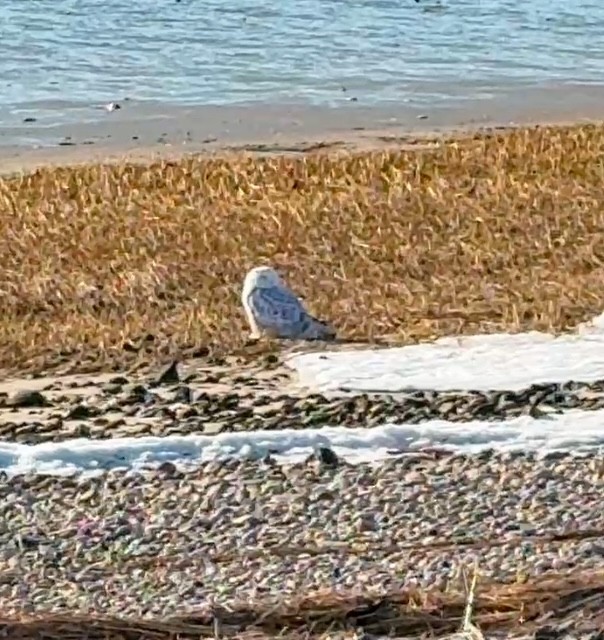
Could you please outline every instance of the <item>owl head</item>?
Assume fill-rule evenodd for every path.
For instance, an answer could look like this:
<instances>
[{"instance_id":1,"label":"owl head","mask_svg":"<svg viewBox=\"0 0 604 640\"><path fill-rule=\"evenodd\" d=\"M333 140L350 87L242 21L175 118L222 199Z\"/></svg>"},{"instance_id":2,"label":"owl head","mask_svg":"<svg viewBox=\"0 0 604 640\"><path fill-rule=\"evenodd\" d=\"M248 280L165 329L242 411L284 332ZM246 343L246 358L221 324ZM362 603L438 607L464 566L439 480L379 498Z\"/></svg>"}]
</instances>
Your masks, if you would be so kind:
<instances>
[{"instance_id":1,"label":"owl head","mask_svg":"<svg viewBox=\"0 0 604 640\"><path fill-rule=\"evenodd\" d=\"M282 283L280 276L273 268L266 266L262 266L251 269L248 273L245 280L253 287L258 288L272 288L276 286L280 286Z\"/></svg>"}]
</instances>

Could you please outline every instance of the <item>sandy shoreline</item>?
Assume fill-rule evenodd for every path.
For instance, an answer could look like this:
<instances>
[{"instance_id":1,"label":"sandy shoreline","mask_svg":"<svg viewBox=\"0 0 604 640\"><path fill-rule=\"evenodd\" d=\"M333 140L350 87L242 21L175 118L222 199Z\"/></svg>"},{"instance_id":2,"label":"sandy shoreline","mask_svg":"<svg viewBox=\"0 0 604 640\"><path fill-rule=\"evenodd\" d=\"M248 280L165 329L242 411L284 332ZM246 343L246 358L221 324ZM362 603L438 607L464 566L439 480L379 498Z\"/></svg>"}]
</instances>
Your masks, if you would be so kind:
<instances>
[{"instance_id":1,"label":"sandy shoreline","mask_svg":"<svg viewBox=\"0 0 604 640\"><path fill-rule=\"evenodd\" d=\"M594 122L604 119L604 87L584 85L554 88L529 89L486 100L470 100L426 109L403 104L369 107L353 101L335 108L314 106L287 105L211 106L188 107L121 102L119 109L110 113L97 109L94 118L79 123L48 125L36 121L0 126L0 172L25 171L48 165L66 165L105 161L128 160L138 162L156 159L173 159L189 154L241 151L264 154L292 154L326 150L357 150L418 145L445 135L462 135L480 130L538 124L564 124Z\"/></svg>"}]
</instances>

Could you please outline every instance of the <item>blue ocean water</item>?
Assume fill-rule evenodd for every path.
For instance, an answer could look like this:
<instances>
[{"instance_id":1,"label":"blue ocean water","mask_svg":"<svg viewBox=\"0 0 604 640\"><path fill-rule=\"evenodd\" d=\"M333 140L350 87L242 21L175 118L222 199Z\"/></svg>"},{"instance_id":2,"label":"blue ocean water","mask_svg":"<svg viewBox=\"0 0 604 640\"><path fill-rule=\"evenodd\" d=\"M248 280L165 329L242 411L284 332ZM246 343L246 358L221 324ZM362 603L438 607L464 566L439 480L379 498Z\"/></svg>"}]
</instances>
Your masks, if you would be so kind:
<instances>
[{"instance_id":1,"label":"blue ocean water","mask_svg":"<svg viewBox=\"0 0 604 640\"><path fill-rule=\"evenodd\" d=\"M226 104L261 101L333 104L357 95L364 105L400 101L419 103L482 96L506 86L572 82L601 83L604 76L604 3L597 0L533 0L521 3L514 0L240 0L8 0L0 4L0 109L47 102L88 104L128 98L179 104Z\"/></svg>"}]
</instances>

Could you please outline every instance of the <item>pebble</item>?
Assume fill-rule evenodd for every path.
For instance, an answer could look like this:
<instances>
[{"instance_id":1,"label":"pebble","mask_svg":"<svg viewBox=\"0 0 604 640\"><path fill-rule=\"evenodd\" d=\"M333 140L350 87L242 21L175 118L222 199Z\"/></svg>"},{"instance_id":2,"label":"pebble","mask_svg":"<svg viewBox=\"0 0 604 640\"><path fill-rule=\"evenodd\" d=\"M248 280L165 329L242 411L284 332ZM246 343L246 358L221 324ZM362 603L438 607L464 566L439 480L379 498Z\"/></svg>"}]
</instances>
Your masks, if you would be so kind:
<instances>
[{"instance_id":1,"label":"pebble","mask_svg":"<svg viewBox=\"0 0 604 640\"><path fill-rule=\"evenodd\" d=\"M25 408L44 407L49 404L45 396L40 392L33 390L23 390L15 393L6 399L4 406L16 408Z\"/></svg>"},{"instance_id":2,"label":"pebble","mask_svg":"<svg viewBox=\"0 0 604 640\"><path fill-rule=\"evenodd\" d=\"M132 473L113 471L95 478L24 476L0 480L0 560L8 566L0 590L4 615L26 611L74 613L94 610L98 614L151 617L182 614L208 602L227 603L268 594L294 595L303 590L370 587L377 591L412 585L463 589L464 576L477 561L481 582L492 580L514 582L553 572L563 575L604 568L603 539L572 535L579 530L604 530L604 457L599 454L579 458L566 454L543 458L517 453L476 457L460 455L407 457L377 465L316 464L312 461L284 467L274 463L229 460L208 462L196 470L184 471L167 462L156 472Z\"/></svg>"},{"instance_id":3,"label":"pebble","mask_svg":"<svg viewBox=\"0 0 604 640\"><path fill-rule=\"evenodd\" d=\"M163 371L162 371L157 380L156 384L160 385L167 384L172 384L180 382L180 377L178 371L178 361L174 361Z\"/></svg>"}]
</instances>

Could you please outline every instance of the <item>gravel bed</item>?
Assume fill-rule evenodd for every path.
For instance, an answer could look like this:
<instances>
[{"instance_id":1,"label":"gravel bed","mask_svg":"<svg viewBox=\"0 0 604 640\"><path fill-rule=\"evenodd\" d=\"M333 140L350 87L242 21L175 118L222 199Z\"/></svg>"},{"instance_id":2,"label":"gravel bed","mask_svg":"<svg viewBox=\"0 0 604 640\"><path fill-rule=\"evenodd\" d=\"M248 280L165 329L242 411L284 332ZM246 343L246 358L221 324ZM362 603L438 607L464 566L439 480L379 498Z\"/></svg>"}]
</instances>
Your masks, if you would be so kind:
<instances>
[{"instance_id":1,"label":"gravel bed","mask_svg":"<svg viewBox=\"0 0 604 640\"><path fill-rule=\"evenodd\" d=\"M316 459L283 468L270 459L263 462L209 462L193 472L181 472L168 463L158 472L133 474L112 471L97 478L20 476L0 481L0 561L3 567L0 590L4 613L85 612L140 616L169 616L204 604L278 593L286 596L316 589L385 589L414 585L444 589L463 589L464 575L478 562L481 581L519 582L553 572L559 575L604 567L602 490L604 486L604 456L594 455L580 458L559 454L540 459L528 454L485 455L416 455L388 461L380 466L327 464Z\"/></svg>"}]
</instances>

